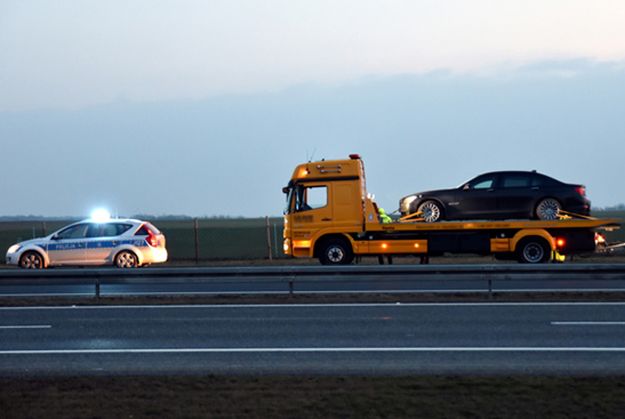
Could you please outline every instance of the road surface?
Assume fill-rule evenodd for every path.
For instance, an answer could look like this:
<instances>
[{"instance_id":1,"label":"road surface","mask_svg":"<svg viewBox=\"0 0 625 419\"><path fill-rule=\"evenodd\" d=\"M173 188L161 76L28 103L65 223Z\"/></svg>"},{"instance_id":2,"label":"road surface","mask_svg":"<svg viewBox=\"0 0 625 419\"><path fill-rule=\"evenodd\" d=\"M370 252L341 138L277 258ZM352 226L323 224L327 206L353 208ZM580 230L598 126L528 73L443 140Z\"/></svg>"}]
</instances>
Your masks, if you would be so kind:
<instances>
[{"instance_id":1,"label":"road surface","mask_svg":"<svg viewBox=\"0 0 625 419\"><path fill-rule=\"evenodd\" d=\"M600 374L625 373L625 303L417 303L409 304L219 305L163 306L19 307L0 307L0 375L153 374L339 374L392 375L428 373L445 374L511 374L515 373Z\"/></svg>"}]
</instances>

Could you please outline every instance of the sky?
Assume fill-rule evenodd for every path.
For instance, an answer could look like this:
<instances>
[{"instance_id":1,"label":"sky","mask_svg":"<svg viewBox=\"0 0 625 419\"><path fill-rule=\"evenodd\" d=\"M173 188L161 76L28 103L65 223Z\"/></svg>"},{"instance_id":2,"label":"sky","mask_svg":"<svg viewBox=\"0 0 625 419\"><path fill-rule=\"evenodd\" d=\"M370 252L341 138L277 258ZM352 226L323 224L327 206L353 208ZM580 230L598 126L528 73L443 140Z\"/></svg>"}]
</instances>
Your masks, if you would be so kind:
<instances>
[{"instance_id":1,"label":"sky","mask_svg":"<svg viewBox=\"0 0 625 419\"><path fill-rule=\"evenodd\" d=\"M342 159L352 152L363 155L369 189L389 212L397 208L399 198L413 192L455 186L481 172L502 169L537 170L565 181L585 184L594 208L625 203L622 164L625 154L625 3L621 1L495 1L337 0L72 1L0 0L0 215L83 216L96 206L106 206L118 214L263 216L280 214L285 201L280 189L288 182L294 166L311 158Z\"/></svg>"}]
</instances>

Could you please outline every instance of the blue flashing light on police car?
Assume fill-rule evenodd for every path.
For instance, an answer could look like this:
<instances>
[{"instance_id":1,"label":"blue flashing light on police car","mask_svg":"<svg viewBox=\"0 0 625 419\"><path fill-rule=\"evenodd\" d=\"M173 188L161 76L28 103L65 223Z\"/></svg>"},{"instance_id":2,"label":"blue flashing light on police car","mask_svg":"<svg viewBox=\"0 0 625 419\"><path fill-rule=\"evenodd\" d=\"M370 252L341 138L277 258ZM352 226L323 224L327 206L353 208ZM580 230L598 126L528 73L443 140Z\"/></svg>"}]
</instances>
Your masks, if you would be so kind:
<instances>
[{"instance_id":1,"label":"blue flashing light on police car","mask_svg":"<svg viewBox=\"0 0 625 419\"><path fill-rule=\"evenodd\" d=\"M71 224L45 237L20 242L9 247L6 256L6 265L15 265L28 269L38 269L56 266L114 265L120 268L132 268L167 261L168 255L165 245L165 236L151 223L134 219L111 219L107 211L99 211L92 214L92 218Z\"/></svg>"}]
</instances>

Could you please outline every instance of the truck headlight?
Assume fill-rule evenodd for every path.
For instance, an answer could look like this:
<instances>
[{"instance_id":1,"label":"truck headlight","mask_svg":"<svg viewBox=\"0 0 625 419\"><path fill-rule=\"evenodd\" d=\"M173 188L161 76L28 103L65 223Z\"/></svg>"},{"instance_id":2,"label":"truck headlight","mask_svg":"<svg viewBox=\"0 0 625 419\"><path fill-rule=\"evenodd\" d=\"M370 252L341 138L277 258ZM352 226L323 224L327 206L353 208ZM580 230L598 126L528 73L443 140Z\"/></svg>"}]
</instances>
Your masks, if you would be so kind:
<instances>
[{"instance_id":1,"label":"truck headlight","mask_svg":"<svg viewBox=\"0 0 625 419\"><path fill-rule=\"evenodd\" d=\"M10 246L7 252L8 253L15 253L22 247L18 244L13 244L15 245Z\"/></svg>"}]
</instances>

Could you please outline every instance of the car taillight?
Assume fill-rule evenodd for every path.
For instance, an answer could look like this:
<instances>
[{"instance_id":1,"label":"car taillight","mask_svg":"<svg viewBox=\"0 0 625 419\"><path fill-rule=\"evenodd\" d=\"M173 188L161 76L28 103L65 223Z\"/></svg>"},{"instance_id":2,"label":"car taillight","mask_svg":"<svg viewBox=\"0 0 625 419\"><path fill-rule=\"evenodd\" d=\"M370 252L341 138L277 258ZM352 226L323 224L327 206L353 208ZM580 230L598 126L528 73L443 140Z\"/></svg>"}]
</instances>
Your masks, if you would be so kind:
<instances>
[{"instance_id":1,"label":"car taillight","mask_svg":"<svg viewBox=\"0 0 625 419\"><path fill-rule=\"evenodd\" d=\"M586 190L585 186L579 186L575 188L577 192L580 196L585 196L586 194Z\"/></svg>"},{"instance_id":2,"label":"car taillight","mask_svg":"<svg viewBox=\"0 0 625 419\"><path fill-rule=\"evenodd\" d=\"M159 243L158 237L150 234L147 238L148 244L153 247L157 247Z\"/></svg>"}]
</instances>

